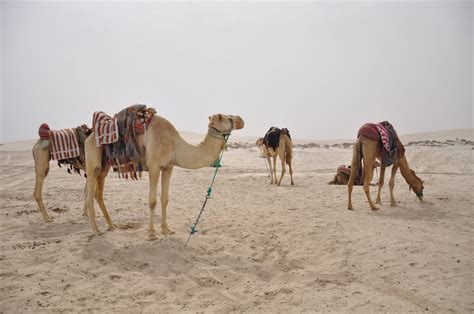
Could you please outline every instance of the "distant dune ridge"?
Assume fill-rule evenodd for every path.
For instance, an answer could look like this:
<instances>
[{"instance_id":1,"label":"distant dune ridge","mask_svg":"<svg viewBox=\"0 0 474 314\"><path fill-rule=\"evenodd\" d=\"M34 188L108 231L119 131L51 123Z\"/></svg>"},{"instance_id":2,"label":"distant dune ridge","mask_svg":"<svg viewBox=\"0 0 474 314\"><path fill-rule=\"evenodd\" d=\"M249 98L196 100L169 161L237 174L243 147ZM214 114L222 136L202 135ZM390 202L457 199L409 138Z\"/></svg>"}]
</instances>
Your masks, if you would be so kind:
<instances>
[{"instance_id":1,"label":"distant dune ridge","mask_svg":"<svg viewBox=\"0 0 474 314\"><path fill-rule=\"evenodd\" d=\"M473 129L460 129L408 135L400 134L410 165L425 182L424 202L419 202L398 173L395 182L396 207L389 207L388 170L380 211L371 212L362 188L355 187L353 194L354 211L347 211L347 187L328 185L339 165L351 163L353 139L328 141L295 140L293 168L296 186L289 186L289 177L285 176L281 187L270 186L264 162L257 156L256 138L232 136L208 204L188 248L184 248L191 226L198 214L214 168L191 170L177 168L171 181L167 223L177 233L168 237L158 234L158 241L147 241L149 181L145 172L143 179L133 182L120 179L112 173L106 178L105 202L114 221L122 229L92 238L88 219L82 216L84 177L69 174L52 161L44 189L45 204L55 221L45 224L32 196L34 185L34 165L30 148L36 140L7 143L0 145L0 312L170 312L425 312L474 312L474 301L472 243L474 236L474 191ZM180 132L185 139L196 144L204 138L200 133ZM97 220L103 231L106 223L101 215ZM293 136L298 138L297 130L291 130ZM158 207L156 221L160 219Z\"/></svg>"}]
</instances>

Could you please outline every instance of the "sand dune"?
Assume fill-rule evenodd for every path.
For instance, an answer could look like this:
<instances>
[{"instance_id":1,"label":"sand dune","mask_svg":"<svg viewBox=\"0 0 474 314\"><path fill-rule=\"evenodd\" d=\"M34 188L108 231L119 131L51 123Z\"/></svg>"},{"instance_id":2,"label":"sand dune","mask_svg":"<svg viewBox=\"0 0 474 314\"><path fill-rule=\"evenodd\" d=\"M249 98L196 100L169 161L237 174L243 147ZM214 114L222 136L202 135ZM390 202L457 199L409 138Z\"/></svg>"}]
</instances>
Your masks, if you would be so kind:
<instances>
[{"instance_id":1,"label":"sand dune","mask_svg":"<svg viewBox=\"0 0 474 314\"><path fill-rule=\"evenodd\" d=\"M0 280L0 312L176 312L315 312L371 312L375 311L400 312L474 312L473 257L474 213L473 146L460 140L473 140L473 129L463 129L401 136L404 142L433 140L442 141L452 140L452 146L435 147L415 145L407 147L407 157L411 167L425 180L425 202L418 202L399 174L396 181L397 208L388 206L388 187L384 188L382 210L372 213L360 187L354 190L354 211L346 211L346 187L327 185L338 165L350 162L352 152L351 148L296 148L294 164L296 186L289 186L289 177L284 178L282 187L269 186L264 161L257 157L256 148L229 149L225 154L212 197L189 247L183 248L190 229L200 208L214 168L195 170L176 169L172 179L168 214L170 227L177 233L151 242L146 240L148 212L148 175L138 182L124 181L111 174L106 181L105 200L113 219L123 229L92 238L88 220L82 216L84 178L66 173L52 162L44 193L45 202L55 221L48 224L43 222L32 196L34 181L34 168L31 152L32 141L3 144L0 148ZM202 140L199 134L182 133L193 144ZM251 142L251 138L243 139L232 137L233 142ZM105 230L105 221L99 217L100 227Z\"/></svg>"}]
</instances>

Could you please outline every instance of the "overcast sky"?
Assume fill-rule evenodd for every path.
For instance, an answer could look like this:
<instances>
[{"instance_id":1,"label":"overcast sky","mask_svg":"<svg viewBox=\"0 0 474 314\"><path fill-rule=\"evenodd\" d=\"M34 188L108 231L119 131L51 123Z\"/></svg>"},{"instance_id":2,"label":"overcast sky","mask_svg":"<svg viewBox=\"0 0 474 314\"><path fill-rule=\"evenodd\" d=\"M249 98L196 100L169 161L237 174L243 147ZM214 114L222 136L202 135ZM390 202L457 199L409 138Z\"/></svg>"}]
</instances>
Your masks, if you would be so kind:
<instances>
[{"instance_id":1,"label":"overcast sky","mask_svg":"<svg viewBox=\"0 0 474 314\"><path fill-rule=\"evenodd\" d=\"M153 106L180 130L203 133L207 132L207 117L214 113L240 114L247 124L238 134L244 136L263 135L270 126L288 127L295 138L312 139L355 138L359 126L363 123L390 120L400 134L444 129L472 127L473 87L473 5L471 1L413 2L399 2L231 3L189 3L35 2L1 2L1 142L37 138L37 127L45 121L54 129L73 127L83 123L91 124L92 112L102 110L112 115L130 104L143 103Z\"/></svg>"}]
</instances>

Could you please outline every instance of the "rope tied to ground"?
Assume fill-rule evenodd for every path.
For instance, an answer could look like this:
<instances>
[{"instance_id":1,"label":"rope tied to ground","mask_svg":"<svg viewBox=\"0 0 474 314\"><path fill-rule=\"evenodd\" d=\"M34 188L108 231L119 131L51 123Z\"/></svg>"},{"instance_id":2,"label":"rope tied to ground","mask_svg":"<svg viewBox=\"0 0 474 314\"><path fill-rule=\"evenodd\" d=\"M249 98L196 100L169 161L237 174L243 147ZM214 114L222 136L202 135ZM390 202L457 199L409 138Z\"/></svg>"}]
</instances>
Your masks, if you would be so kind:
<instances>
[{"instance_id":1,"label":"rope tied to ground","mask_svg":"<svg viewBox=\"0 0 474 314\"><path fill-rule=\"evenodd\" d=\"M211 181L210 185L207 190L203 204L198 216L195 222L191 227L191 230L185 245L186 248L191 238L194 234L198 232L196 228L197 225L205 208L207 204L207 202L210 198L212 193L212 188L217 176L218 171L221 166L221 162L223 155L223 154L227 147L227 141L229 137L229 134L227 134L224 139L225 140L224 144L224 148L220 154L220 155L217 161L217 164L215 164L215 171Z\"/></svg>"}]
</instances>

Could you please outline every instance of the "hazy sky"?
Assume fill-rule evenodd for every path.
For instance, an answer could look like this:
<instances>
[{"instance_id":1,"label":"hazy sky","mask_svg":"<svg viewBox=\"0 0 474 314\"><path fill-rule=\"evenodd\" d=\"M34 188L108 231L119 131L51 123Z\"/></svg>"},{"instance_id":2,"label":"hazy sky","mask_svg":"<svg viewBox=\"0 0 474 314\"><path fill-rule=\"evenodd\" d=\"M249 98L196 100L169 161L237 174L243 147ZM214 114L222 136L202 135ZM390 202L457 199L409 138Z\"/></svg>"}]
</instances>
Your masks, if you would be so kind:
<instances>
[{"instance_id":1,"label":"hazy sky","mask_svg":"<svg viewBox=\"0 0 474 314\"><path fill-rule=\"evenodd\" d=\"M92 113L99 110L113 114L130 104L139 103L149 104L181 130L205 133L207 129L207 117L214 113L240 114L247 124L238 134L243 136L262 135L271 126L288 127L294 137L310 139L354 138L359 126L366 122L390 120L400 134L443 129L472 127L473 108L473 5L471 1L405 2L215 3L43 2L1 2L1 142L37 138L37 127L45 121L54 129L78 126L83 123L91 124Z\"/></svg>"}]
</instances>

